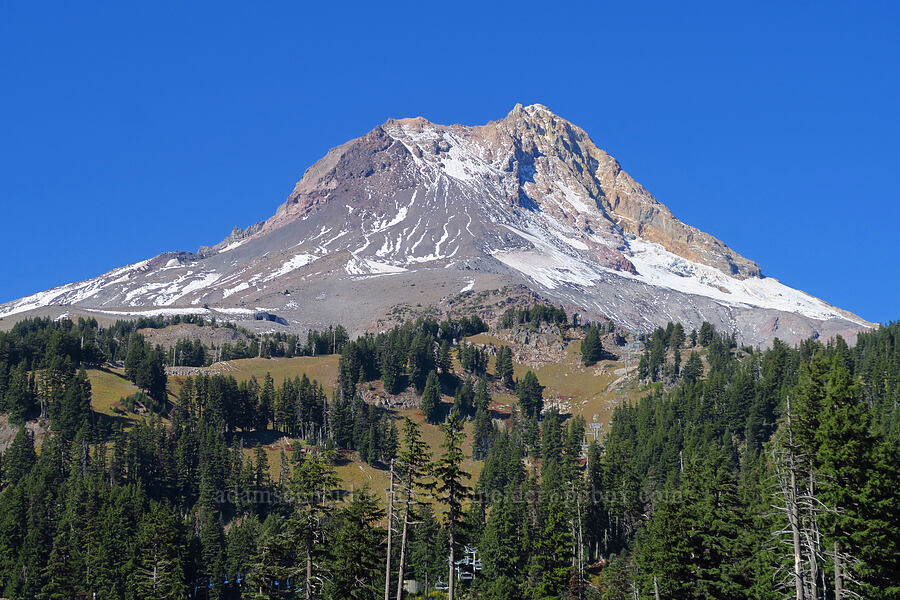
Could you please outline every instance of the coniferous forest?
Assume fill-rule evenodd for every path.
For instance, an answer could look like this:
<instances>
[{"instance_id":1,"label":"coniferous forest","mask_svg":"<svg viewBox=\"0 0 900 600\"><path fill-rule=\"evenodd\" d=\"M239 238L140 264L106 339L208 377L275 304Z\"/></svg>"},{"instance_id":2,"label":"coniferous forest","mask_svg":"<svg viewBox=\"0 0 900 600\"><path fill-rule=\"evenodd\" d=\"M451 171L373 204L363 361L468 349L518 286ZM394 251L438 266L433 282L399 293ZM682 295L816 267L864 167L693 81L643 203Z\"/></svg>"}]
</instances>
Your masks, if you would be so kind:
<instances>
[{"instance_id":1,"label":"coniferous forest","mask_svg":"<svg viewBox=\"0 0 900 600\"><path fill-rule=\"evenodd\" d=\"M743 347L708 324L690 333L677 323L642 337L636 380L640 399L615 407L605 435L590 438L585 420L546 406L545 388L534 371L515 372L513 350L466 340L489 329L476 315L458 320L421 319L351 340L342 327L310 333L304 345L296 336L251 336L250 345L223 349L180 340L175 352L148 344L137 330L170 325L171 321L100 325L94 320L25 320L0 336L0 415L19 429L0 459L0 597L15 599L115 599L250 598L359 599L424 597L486 599L886 599L900 596L900 323L859 334L858 342L808 340L792 348L776 340L769 349ZM256 356L340 355L335 390L303 373L277 380L201 373L185 378L176 396L165 373L174 353L191 365ZM593 365L609 356L601 340L616 327L571 321L561 309L538 306L505 314L498 327L556 327L581 349L580 364ZM124 374L140 391L126 402L144 410L130 425L94 410L88 370L106 367L120 361ZM354 459L389 473L390 490L341 482L336 466ZM415 398L422 419L396 418L390 407L365 400L376 382L386 394ZM267 435L297 439L272 461L261 445L244 443ZM517 399L505 419L492 412L492 394ZM439 426L440 447L425 443L425 432ZM470 458L483 466L475 479L463 466Z\"/></svg>"}]
</instances>

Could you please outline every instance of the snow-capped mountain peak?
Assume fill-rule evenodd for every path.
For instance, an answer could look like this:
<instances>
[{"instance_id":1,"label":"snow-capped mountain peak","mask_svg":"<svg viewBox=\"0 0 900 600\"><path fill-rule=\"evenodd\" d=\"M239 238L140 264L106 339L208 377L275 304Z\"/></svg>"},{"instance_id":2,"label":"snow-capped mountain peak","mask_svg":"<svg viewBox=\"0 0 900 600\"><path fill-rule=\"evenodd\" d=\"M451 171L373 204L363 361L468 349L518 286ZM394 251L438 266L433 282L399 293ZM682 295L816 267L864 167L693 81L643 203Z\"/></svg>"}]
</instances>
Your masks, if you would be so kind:
<instances>
[{"instance_id":1,"label":"snow-capped mountain peak","mask_svg":"<svg viewBox=\"0 0 900 600\"><path fill-rule=\"evenodd\" d=\"M852 333L868 322L761 275L759 267L711 236L681 222L592 141L586 132L539 104L515 106L505 118L480 126L438 125L421 118L389 120L363 136L333 149L310 167L272 217L245 230L237 229L217 246L201 248L197 254L172 253L0 306L0 318L51 305L72 305L109 314L130 314L148 310L206 312L238 318L263 310L275 312L296 329L342 321L361 330L398 304L436 304L453 290L475 290L520 285L590 316L611 318L628 327L644 329L672 320L695 326L706 319L726 330L738 330L746 341L765 343L777 336L793 340L815 334Z\"/></svg>"}]
</instances>

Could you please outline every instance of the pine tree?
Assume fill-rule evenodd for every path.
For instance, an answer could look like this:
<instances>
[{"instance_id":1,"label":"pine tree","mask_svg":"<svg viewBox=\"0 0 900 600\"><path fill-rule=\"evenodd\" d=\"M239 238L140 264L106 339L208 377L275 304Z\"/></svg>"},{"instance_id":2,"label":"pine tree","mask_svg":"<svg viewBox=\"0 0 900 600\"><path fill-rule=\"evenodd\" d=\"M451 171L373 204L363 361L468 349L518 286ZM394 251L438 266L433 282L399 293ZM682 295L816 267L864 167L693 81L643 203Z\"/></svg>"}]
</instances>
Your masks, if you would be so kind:
<instances>
[{"instance_id":1,"label":"pine tree","mask_svg":"<svg viewBox=\"0 0 900 600\"><path fill-rule=\"evenodd\" d=\"M514 384L513 378L514 373L511 349L507 346L501 346L496 357L496 377L502 380L503 384L508 388L512 388Z\"/></svg>"},{"instance_id":2,"label":"pine tree","mask_svg":"<svg viewBox=\"0 0 900 600\"><path fill-rule=\"evenodd\" d=\"M551 460L542 468L538 511L540 515L535 534L533 554L529 568L532 577L537 583L535 587L536 597L543 598L564 598L573 574L572 563L573 534L568 510L561 491L565 489L561 470L557 460Z\"/></svg>"},{"instance_id":3,"label":"pine tree","mask_svg":"<svg viewBox=\"0 0 900 600\"><path fill-rule=\"evenodd\" d=\"M165 406L167 399L166 385L167 381L164 366L164 353L160 347L155 349L146 348L137 369L135 384L147 392L155 402L158 408Z\"/></svg>"},{"instance_id":4,"label":"pine tree","mask_svg":"<svg viewBox=\"0 0 900 600\"><path fill-rule=\"evenodd\" d=\"M446 523L449 537L449 572L448 579L449 585L448 596L449 600L455 600L455 560L458 528L461 520L463 504L469 495L470 489L464 481L471 477L462 467L464 456L461 446L464 437L462 419L454 411L443 425L444 439L442 444L443 454L432 466L436 482L435 491L436 499L447 507Z\"/></svg>"},{"instance_id":5,"label":"pine tree","mask_svg":"<svg viewBox=\"0 0 900 600\"><path fill-rule=\"evenodd\" d=\"M51 412L51 420L53 428L64 440L72 440L81 428L89 426L91 418L91 384L83 367L65 386L65 390L62 397Z\"/></svg>"},{"instance_id":6,"label":"pine tree","mask_svg":"<svg viewBox=\"0 0 900 600\"><path fill-rule=\"evenodd\" d=\"M473 404L476 410L483 409L488 410L491 403L491 396L488 390L485 379L481 378L476 386L474 395Z\"/></svg>"},{"instance_id":7,"label":"pine tree","mask_svg":"<svg viewBox=\"0 0 900 600\"><path fill-rule=\"evenodd\" d=\"M137 380L139 368L144 358L145 350L145 345L143 337L137 334L132 334L129 340L127 353L124 364L126 375L133 383Z\"/></svg>"},{"instance_id":8,"label":"pine tree","mask_svg":"<svg viewBox=\"0 0 900 600\"><path fill-rule=\"evenodd\" d=\"M267 431L272 417L273 410L275 399L275 391L274 382L269 372L267 371L262 389L260 390L256 412L256 427L263 431Z\"/></svg>"},{"instance_id":9,"label":"pine tree","mask_svg":"<svg viewBox=\"0 0 900 600\"><path fill-rule=\"evenodd\" d=\"M431 371L435 370L436 363L433 346L433 339L422 330L413 340L410 348L409 361L409 372L410 380L418 390L423 390L428 376Z\"/></svg>"},{"instance_id":10,"label":"pine tree","mask_svg":"<svg viewBox=\"0 0 900 600\"><path fill-rule=\"evenodd\" d=\"M603 349L599 332L596 326L591 325L586 330L585 337L582 341L581 345L582 363L586 366L591 366L597 363L603 357Z\"/></svg>"},{"instance_id":11,"label":"pine tree","mask_svg":"<svg viewBox=\"0 0 900 600\"><path fill-rule=\"evenodd\" d=\"M5 487L13 487L30 472L37 460L37 455L35 451L33 434L22 425L18 431L10 446L2 456L2 471L3 477L0 483L5 483Z\"/></svg>"},{"instance_id":12,"label":"pine tree","mask_svg":"<svg viewBox=\"0 0 900 600\"><path fill-rule=\"evenodd\" d=\"M181 526L177 518L156 502L151 502L150 509L144 516L137 528L135 537L136 551L136 563L130 577L130 584L140 597L150 600L165 600L187 596L187 587L185 583L185 559L184 552L186 545L182 535Z\"/></svg>"},{"instance_id":13,"label":"pine tree","mask_svg":"<svg viewBox=\"0 0 900 600\"><path fill-rule=\"evenodd\" d=\"M649 352L645 351L641 356L638 366L638 375L639 379L643 380L647 379L650 375L649 356Z\"/></svg>"},{"instance_id":14,"label":"pine tree","mask_svg":"<svg viewBox=\"0 0 900 600\"><path fill-rule=\"evenodd\" d=\"M375 598L379 588L378 581L383 553L381 546L384 538L384 530L377 525L385 514L371 494L365 487L353 494L352 498L345 508L340 511L338 518L338 525L329 537L329 552L327 563L329 576L324 586L325 597L336 599L341 598L364 600Z\"/></svg>"},{"instance_id":15,"label":"pine tree","mask_svg":"<svg viewBox=\"0 0 900 600\"><path fill-rule=\"evenodd\" d=\"M303 549L306 537L305 521L293 514L279 531L264 531L255 553L248 558L246 584L246 588L242 591L243 597L255 600L271 600L283 595L288 581L292 582L292 588L298 591L297 596L306 592ZM312 587L308 591L311 598Z\"/></svg>"},{"instance_id":16,"label":"pine tree","mask_svg":"<svg viewBox=\"0 0 900 600\"><path fill-rule=\"evenodd\" d=\"M293 518L296 523L295 530L303 537L297 541L305 567L303 575L305 597L309 600L313 597L316 581L322 580L314 572L314 567L323 549L316 547L315 541L321 534L321 524L333 511L334 507L330 494L339 481L323 453L315 452L306 457L295 470L291 486L295 504Z\"/></svg>"},{"instance_id":17,"label":"pine tree","mask_svg":"<svg viewBox=\"0 0 900 600\"><path fill-rule=\"evenodd\" d=\"M487 410L480 406L476 411L474 421L473 444L473 457L477 459L484 459L493 444L494 428L491 418Z\"/></svg>"},{"instance_id":18,"label":"pine tree","mask_svg":"<svg viewBox=\"0 0 900 600\"><path fill-rule=\"evenodd\" d=\"M389 464L396 456L399 445L399 435L396 427L393 421L387 422L387 419L382 419L380 428L381 432L378 436L379 447L378 450L378 455L383 464Z\"/></svg>"},{"instance_id":19,"label":"pine tree","mask_svg":"<svg viewBox=\"0 0 900 600\"><path fill-rule=\"evenodd\" d=\"M527 416L535 416L541 413L543 406L543 388L540 384L537 377L530 369L519 383L516 391L523 413Z\"/></svg>"},{"instance_id":20,"label":"pine tree","mask_svg":"<svg viewBox=\"0 0 900 600\"><path fill-rule=\"evenodd\" d=\"M471 379L467 379L462 385L458 387L455 396L452 410L458 411L462 417L467 417L471 416L474 410L474 404L475 392L471 383Z\"/></svg>"},{"instance_id":21,"label":"pine tree","mask_svg":"<svg viewBox=\"0 0 900 600\"><path fill-rule=\"evenodd\" d=\"M835 596L841 598L849 594L859 578L855 572L854 563L872 528L876 523L865 518L864 494L874 473L873 454L876 442L871 432L869 411L859 392L858 384L853 380L844 358L836 352L827 380L825 398L817 419L819 424L814 434L818 452L817 466L822 476L818 486L818 497L830 510L822 517L831 546L828 550L832 559Z\"/></svg>"},{"instance_id":22,"label":"pine tree","mask_svg":"<svg viewBox=\"0 0 900 600\"><path fill-rule=\"evenodd\" d=\"M421 411L426 422L433 424L438 424L441 411L441 403L440 386L436 372L432 371L429 375L424 389L421 401Z\"/></svg>"},{"instance_id":23,"label":"pine tree","mask_svg":"<svg viewBox=\"0 0 900 600\"><path fill-rule=\"evenodd\" d=\"M484 575L489 581L504 578L515 580L520 572L526 555L523 527L526 521L515 500L504 493L493 505L483 534L480 539L478 547L484 562Z\"/></svg>"},{"instance_id":24,"label":"pine tree","mask_svg":"<svg viewBox=\"0 0 900 600\"><path fill-rule=\"evenodd\" d=\"M746 598L753 552L748 543L747 526L737 490L737 482L732 472L733 465L720 449L707 449L703 455L690 460L679 490L669 485L663 493L647 528L640 537L637 561L647 575L644 585L648 593L658 588L660 597L676 597L738 599Z\"/></svg>"},{"instance_id":25,"label":"pine tree","mask_svg":"<svg viewBox=\"0 0 900 600\"><path fill-rule=\"evenodd\" d=\"M450 350L450 345L447 340L443 340L439 350L437 362L437 367L443 375L452 373L453 368Z\"/></svg>"},{"instance_id":26,"label":"pine tree","mask_svg":"<svg viewBox=\"0 0 900 600\"><path fill-rule=\"evenodd\" d=\"M254 454L254 478L253 485L258 489L262 489L268 487L270 482L269 467L268 458L262 444L257 444Z\"/></svg>"},{"instance_id":27,"label":"pine tree","mask_svg":"<svg viewBox=\"0 0 900 600\"><path fill-rule=\"evenodd\" d=\"M688 360L681 374L683 381L690 383L694 383L700 380L703 375L703 367L702 362L697 352L692 351L689 356Z\"/></svg>"},{"instance_id":28,"label":"pine tree","mask_svg":"<svg viewBox=\"0 0 900 600\"><path fill-rule=\"evenodd\" d=\"M10 422L22 425L35 408L35 400L29 380L25 362L21 362L10 371L8 383L6 387L5 399L2 403L2 412L8 412Z\"/></svg>"},{"instance_id":29,"label":"pine tree","mask_svg":"<svg viewBox=\"0 0 900 600\"><path fill-rule=\"evenodd\" d=\"M402 600L404 573L406 560L408 533L410 518L417 496L421 492L430 490L432 486L427 480L431 455L428 444L422 441L418 427L411 419L405 418L403 427L404 431L403 444L396 461L396 469L400 483L400 495L402 503L402 513L403 517L401 535L401 542L398 571L397 600Z\"/></svg>"},{"instance_id":30,"label":"pine tree","mask_svg":"<svg viewBox=\"0 0 900 600\"><path fill-rule=\"evenodd\" d=\"M381 350L380 357L380 367L382 383L386 392L390 394L395 394L400 392L401 378L403 366L406 362L406 354L399 342L389 339Z\"/></svg>"}]
</instances>

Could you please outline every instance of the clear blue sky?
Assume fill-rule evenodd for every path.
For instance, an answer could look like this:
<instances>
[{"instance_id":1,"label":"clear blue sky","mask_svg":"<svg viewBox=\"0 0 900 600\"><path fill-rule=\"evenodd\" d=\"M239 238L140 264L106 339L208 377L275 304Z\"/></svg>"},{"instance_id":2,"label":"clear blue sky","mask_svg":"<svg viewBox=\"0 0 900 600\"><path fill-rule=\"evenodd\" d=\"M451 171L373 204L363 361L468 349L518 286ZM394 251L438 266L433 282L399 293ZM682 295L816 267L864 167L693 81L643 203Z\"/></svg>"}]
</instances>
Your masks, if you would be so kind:
<instances>
[{"instance_id":1,"label":"clear blue sky","mask_svg":"<svg viewBox=\"0 0 900 600\"><path fill-rule=\"evenodd\" d=\"M423 115L434 122L476 124L504 116L515 103L542 103L583 128L682 220L714 235L761 265L763 272L876 322L900 319L898 250L900 166L900 3L798 2L567 2L163 3L13 3L0 0L0 195L3 229L0 239L0 302L82 278L168 250L190 250L220 241L236 225L245 226L270 216L305 170L329 148L364 133L388 118Z\"/></svg>"}]
</instances>

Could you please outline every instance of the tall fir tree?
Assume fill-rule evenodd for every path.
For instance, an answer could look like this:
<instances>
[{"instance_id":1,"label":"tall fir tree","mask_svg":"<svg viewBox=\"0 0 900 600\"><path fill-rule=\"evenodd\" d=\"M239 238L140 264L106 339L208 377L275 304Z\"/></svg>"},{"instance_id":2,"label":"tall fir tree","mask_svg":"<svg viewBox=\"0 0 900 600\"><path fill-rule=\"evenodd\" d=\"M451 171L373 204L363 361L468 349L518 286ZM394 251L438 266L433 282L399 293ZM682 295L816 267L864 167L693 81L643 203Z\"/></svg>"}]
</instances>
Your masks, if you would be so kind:
<instances>
[{"instance_id":1,"label":"tall fir tree","mask_svg":"<svg viewBox=\"0 0 900 600\"><path fill-rule=\"evenodd\" d=\"M437 424L440 420L441 408L441 403L440 384L436 372L432 371L428 376L423 393L421 401L421 411L426 422L433 424Z\"/></svg>"},{"instance_id":2,"label":"tall fir tree","mask_svg":"<svg viewBox=\"0 0 900 600\"><path fill-rule=\"evenodd\" d=\"M447 508L445 523L448 531L449 560L448 577L448 600L454 600L456 592L455 558L459 541L458 536L462 515L462 508L471 491L466 482L471 476L462 466L465 456L462 450L462 442L464 438L463 423L459 414L454 411L442 426L444 438L441 446L443 453L435 462L432 467L435 479L435 498Z\"/></svg>"},{"instance_id":3,"label":"tall fir tree","mask_svg":"<svg viewBox=\"0 0 900 600\"><path fill-rule=\"evenodd\" d=\"M536 375L533 371L529 370L518 384L516 391L523 413L527 416L535 416L540 414L543 408L543 388L540 384Z\"/></svg>"}]
</instances>

